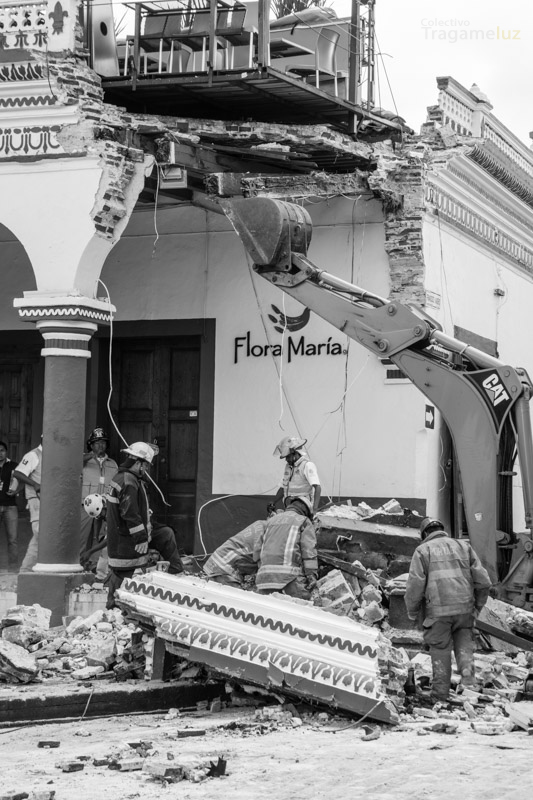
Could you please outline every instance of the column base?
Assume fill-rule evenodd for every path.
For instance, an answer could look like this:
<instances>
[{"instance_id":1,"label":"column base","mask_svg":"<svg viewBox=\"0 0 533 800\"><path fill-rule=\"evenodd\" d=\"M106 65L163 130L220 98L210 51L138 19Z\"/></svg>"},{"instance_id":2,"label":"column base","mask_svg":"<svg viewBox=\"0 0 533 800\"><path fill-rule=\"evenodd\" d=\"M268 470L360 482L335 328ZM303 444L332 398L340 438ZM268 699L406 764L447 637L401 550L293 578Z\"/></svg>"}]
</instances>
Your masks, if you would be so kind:
<instances>
[{"instance_id":1,"label":"column base","mask_svg":"<svg viewBox=\"0 0 533 800\"><path fill-rule=\"evenodd\" d=\"M64 616L68 615L69 596L72 591L85 583L91 584L95 577L93 573L78 572L74 573L56 572L25 572L19 574L17 585L17 605L32 605L37 603L43 607L51 609L52 614L49 626L54 627L62 624Z\"/></svg>"}]
</instances>

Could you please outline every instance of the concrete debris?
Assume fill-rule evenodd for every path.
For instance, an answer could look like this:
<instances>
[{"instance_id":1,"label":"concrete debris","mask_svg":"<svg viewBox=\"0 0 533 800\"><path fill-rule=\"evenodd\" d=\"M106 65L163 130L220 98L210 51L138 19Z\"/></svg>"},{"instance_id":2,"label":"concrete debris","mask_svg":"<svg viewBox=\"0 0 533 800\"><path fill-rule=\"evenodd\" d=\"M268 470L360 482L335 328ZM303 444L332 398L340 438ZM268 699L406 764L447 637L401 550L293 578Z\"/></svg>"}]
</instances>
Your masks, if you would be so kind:
<instances>
[{"instance_id":1,"label":"concrete debris","mask_svg":"<svg viewBox=\"0 0 533 800\"><path fill-rule=\"evenodd\" d=\"M86 617L76 617L66 626L49 629L50 611L36 606L18 606L9 610L1 622L2 634L0 641L0 681L23 682L54 680L83 681L109 677L115 680L142 679L146 677L146 652L150 653L153 646L153 638L145 635L136 625L126 621L120 611L99 610Z\"/></svg>"},{"instance_id":2,"label":"concrete debris","mask_svg":"<svg viewBox=\"0 0 533 800\"><path fill-rule=\"evenodd\" d=\"M37 678L39 670L34 657L22 647L16 644L0 639L0 680L3 681L17 683L27 683Z\"/></svg>"},{"instance_id":3,"label":"concrete debris","mask_svg":"<svg viewBox=\"0 0 533 800\"><path fill-rule=\"evenodd\" d=\"M404 510L396 500L391 499L377 509L373 509L365 502L361 502L354 507L349 501L347 504L333 505L323 511L319 511L321 515L355 520L368 519L378 515L386 515L403 516Z\"/></svg>"}]
</instances>

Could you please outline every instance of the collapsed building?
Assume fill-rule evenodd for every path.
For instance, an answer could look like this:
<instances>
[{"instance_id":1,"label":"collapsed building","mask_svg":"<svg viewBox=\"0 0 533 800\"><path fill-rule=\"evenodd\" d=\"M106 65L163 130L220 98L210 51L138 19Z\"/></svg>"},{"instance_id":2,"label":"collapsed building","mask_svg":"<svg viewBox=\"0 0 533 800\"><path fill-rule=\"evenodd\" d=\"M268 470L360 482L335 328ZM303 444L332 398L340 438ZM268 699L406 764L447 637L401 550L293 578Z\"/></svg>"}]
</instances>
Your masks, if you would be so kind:
<instances>
[{"instance_id":1,"label":"collapsed building","mask_svg":"<svg viewBox=\"0 0 533 800\"><path fill-rule=\"evenodd\" d=\"M44 434L40 561L34 573L19 577L20 602L46 599L59 620L70 589L82 580L75 531L79 514L79 472L85 432L96 424L110 425L108 405L124 438L156 440L161 451L154 476L170 506L154 499L154 512L177 528L181 550L204 554L252 520L263 516L279 479L279 463L270 457L279 429L301 431L318 466L325 496L377 505L394 496L404 508L448 517L459 495L448 432L438 413L389 361L366 353L332 327L254 276L248 257L221 208L220 200L251 197L286 199L305 205L314 223L311 258L339 276L389 298L421 305L449 332L510 363L529 367L527 312L531 290L531 152L494 116L490 102L477 86L467 89L451 77L437 78L439 97L420 133L413 133L401 119L374 107L349 85L344 95L326 79L318 85L288 74L275 29L269 30L261 3L257 29L249 39L258 51L247 65L200 63L191 71L173 71L156 62L168 43L162 31L146 33L153 13L137 20L130 54L103 67L79 20L78 5L38 2L27 13L17 4L1 10L0 91L0 235L2 242L3 407L0 428L16 461ZM351 22L322 20L319 29L338 26L345 33ZM112 427L111 451L118 455L120 440ZM306 37L316 23L299 24ZM215 31L204 35L204 55ZM516 319L527 333L516 336Z\"/></svg>"}]
</instances>

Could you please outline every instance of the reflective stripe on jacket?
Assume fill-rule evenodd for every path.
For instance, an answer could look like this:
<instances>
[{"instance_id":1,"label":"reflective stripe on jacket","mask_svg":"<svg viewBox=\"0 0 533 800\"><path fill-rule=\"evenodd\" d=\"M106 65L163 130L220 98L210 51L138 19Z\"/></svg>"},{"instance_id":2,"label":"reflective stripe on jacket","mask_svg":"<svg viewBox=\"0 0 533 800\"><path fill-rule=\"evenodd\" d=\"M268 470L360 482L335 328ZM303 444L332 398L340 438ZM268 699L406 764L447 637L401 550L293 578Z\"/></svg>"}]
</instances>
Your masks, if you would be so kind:
<instances>
[{"instance_id":1,"label":"reflective stripe on jacket","mask_svg":"<svg viewBox=\"0 0 533 800\"><path fill-rule=\"evenodd\" d=\"M293 508L290 508L284 512L273 516L267 521L263 534L258 538L254 552L254 559L260 563L256 579L256 587L280 591L295 578L303 576L318 569L316 546L316 533L312 522Z\"/></svg>"},{"instance_id":2,"label":"reflective stripe on jacket","mask_svg":"<svg viewBox=\"0 0 533 800\"><path fill-rule=\"evenodd\" d=\"M243 576L255 573L257 569L257 564L254 560L253 556L255 544L264 531L267 521L258 520L247 527L218 547L204 565L203 570L209 577L228 575L240 582L243 580Z\"/></svg>"},{"instance_id":3,"label":"reflective stripe on jacket","mask_svg":"<svg viewBox=\"0 0 533 800\"><path fill-rule=\"evenodd\" d=\"M320 483L315 464L304 455L292 466L286 464L281 485L284 497L297 497L304 496L313 501L314 495L314 491L313 486Z\"/></svg>"},{"instance_id":4,"label":"reflective stripe on jacket","mask_svg":"<svg viewBox=\"0 0 533 800\"><path fill-rule=\"evenodd\" d=\"M438 530L428 536L416 549L412 559L405 594L405 605L410 616L415 616L425 600L426 614L425 623L441 617L471 613L476 609L480 610L486 602L491 584L490 577L467 540L450 538L444 531Z\"/></svg>"},{"instance_id":5,"label":"reflective stripe on jacket","mask_svg":"<svg viewBox=\"0 0 533 800\"><path fill-rule=\"evenodd\" d=\"M145 565L148 561L149 554L139 554L135 549L135 538L149 542L149 533L150 529L148 500L144 485L137 475L129 470L120 468L110 483L107 495L107 543L109 564L110 568L129 569Z\"/></svg>"},{"instance_id":6,"label":"reflective stripe on jacket","mask_svg":"<svg viewBox=\"0 0 533 800\"><path fill-rule=\"evenodd\" d=\"M82 501L90 494L105 494L112 479L117 472L118 466L116 462L108 456L100 460L93 455L88 458L83 467L82 478Z\"/></svg>"}]
</instances>

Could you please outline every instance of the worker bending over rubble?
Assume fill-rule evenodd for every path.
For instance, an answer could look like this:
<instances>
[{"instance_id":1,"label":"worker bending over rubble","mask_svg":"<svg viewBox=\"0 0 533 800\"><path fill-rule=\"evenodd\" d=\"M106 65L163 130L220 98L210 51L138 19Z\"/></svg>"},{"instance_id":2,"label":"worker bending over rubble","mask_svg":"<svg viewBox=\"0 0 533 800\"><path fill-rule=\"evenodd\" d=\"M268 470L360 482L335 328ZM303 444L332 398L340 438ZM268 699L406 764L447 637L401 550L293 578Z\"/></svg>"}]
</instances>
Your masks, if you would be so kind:
<instances>
[{"instance_id":1,"label":"worker bending over rubble","mask_svg":"<svg viewBox=\"0 0 533 800\"><path fill-rule=\"evenodd\" d=\"M287 498L285 511L271 516L267 521L263 532L257 540L254 552L254 560L260 562L256 578L256 588L261 593L283 592L288 595L308 600L317 582L318 563L316 545L316 532L312 522L313 508L310 499L306 497Z\"/></svg>"},{"instance_id":2,"label":"worker bending over rubble","mask_svg":"<svg viewBox=\"0 0 533 800\"><path fill-rule=\"evenodd\" d=\"M257 572L258 565L253 556L255 547L259 538L264 532L267 522L262 520L258 520L230 538L214 551L203 567L203 571L209 579L224 585L243 588L246 576L253 575Z\"/></svg>"},{"instance_id":3,"label":"worker bending over rubble","mask_svg":"<svg viewBox=\"0 0 533 800\"><path fill-rule=\"evenodd\" d=\"M420 528L422 542L416 549L412 559L405 594L405 604L409 618L415 621L420 611L424 612L423 629L424 641L428 648L432 662L433 678L430 699L435 702L447 700L451 682L451 653L453 648L459 672L465 685L471 684L474 680L473 665L474 646L473 633L473 621L486 603L491 585L490 577L467 540L450 538L439 520L427 517L422 520Z\"/></svg>"},{"instance_id":4,"label":"worker bending over rubble","mask_svg":"<svg viewBox=\"0 0 533 800\"><path fill-rule=\"evenodd\" d=\"M291 497L307 497L311 504L312 516L317 511L321 495L321 487L316 466L309 459L303 448L307 440L297 437L284 437L275 448L273 455L285 460L286 464L282 481L272 504L268 506L268 513L272 512L281 501Z\"/></svg>"},{"instance_id":5,"label":"worker bending over rubble","mask_svg":"<svg viewBox=\"0 0 533 800\"><path fill-rule=\"evenodd\" d=\"M168 571L171 575L183 572L183 567L172 528L151 522L147 493L144 483L147 479L147 472L158 450L157 446L141 442L137 442L122 450L127 456L110 483L107 498L107 542L110 573L108 588L107 609L115 606L114 596L125 578L132 577L135 569L145 567L149 560L149 548L156 550L170 565Z\"/></svg>"}]
</instances>

